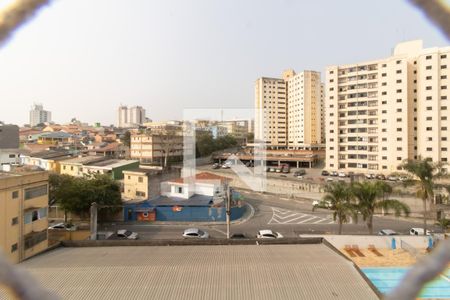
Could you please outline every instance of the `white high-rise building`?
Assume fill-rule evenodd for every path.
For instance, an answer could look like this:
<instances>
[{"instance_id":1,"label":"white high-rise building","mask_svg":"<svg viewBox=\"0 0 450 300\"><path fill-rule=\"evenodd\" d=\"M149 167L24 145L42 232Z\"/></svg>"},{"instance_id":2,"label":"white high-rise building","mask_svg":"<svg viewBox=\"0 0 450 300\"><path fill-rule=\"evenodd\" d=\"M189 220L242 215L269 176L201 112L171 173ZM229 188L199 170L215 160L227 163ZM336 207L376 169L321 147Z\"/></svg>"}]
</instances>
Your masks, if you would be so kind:
<instances>
[{"instance_id":1,"label":"white high-rise building","mask_svg":"<svg viewBox=\"0 0 450 300\"><path fill-rule=\"evenodd\" d=\"M51 112L43 109L43 105L41 104L34 104L30 112L30 126L35 126L41 123L50 122L51 122Z\"/></svg>"},{"instance_id":2,"label":"white high-rise building","mask_svg":"<svg viewBox=\"0 0 450 300\"><path fill-rule=\"evenodd\" d=\"M341 170L359 173L382 173L387 174L401 170L400 164L406 159L415 159L420 156L424 158L429 157L435 162L449 162L450 144L450 92L450 47L422 49L422 40L399 43L394 49L392 56L383 59L346 65L328 67L326 73L326 167L330 170Z\"/></svg>"},{"instance_id":3,"label":"white high-rise building","mask_svg":"<svg viewBox=\"0 0 450 300\"><path fill-rule=\"evenodd\" d=\"M126 106L120 105L118 111L118 127L120 128L124 128L129 126L127 126L128 120L128 107Z\"/></svg>"},{"instance_id":4,"label":"white high-rise building","mask_svg":"<svg viewBox=\"0 0 450 300\"><path fill-rule=\"evenodd\" d=\"M300 149L312 150L324 148L324 137L323 127L324 122L323 87L320 80L320 73L313 71L305 71L298 73L292 70L286 70L283 74L282 78L270 78L264 77L257 80L255 86L255 106L256 110L255 121L255 141L264 141L269 148L276 149L291 149L295 150Z\"/></svg>"},{"instance_id":5,"label":"white high-rise building","mask_svg":"<svg viewBox=\"0 0 450 300\"><path fill-rule=\"evenodd\" d=\"M126 128L137 127L145 122L146 122L145 111L145 109L140 106L137 106L129 107L121 105L118 110L118 127L121 128Z\"/></svg>"}]
</instances>

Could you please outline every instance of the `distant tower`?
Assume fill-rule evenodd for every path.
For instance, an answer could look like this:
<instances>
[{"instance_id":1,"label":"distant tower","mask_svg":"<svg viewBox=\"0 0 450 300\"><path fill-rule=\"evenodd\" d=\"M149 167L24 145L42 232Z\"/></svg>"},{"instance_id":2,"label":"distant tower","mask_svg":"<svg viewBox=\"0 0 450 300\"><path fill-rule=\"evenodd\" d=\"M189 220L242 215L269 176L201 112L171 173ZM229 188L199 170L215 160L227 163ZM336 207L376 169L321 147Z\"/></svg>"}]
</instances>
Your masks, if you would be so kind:
<instances>
[{"instance_id":1,"label":"distant tower","mask_svg":"<svg viewBox=\"0 0 450 300\"><path fill-rule=\"evenodd\" d=\"M128 107L126 106L120 105L118 111L118 127L121 128L127 127L128 121Z\"/></svg>"},{"instance_id":2,"label":"distant tower","mask_svg":"<svg viewBox=\"0 0 450 300\"><path fill-rule=\"evenodd\" d=\"M120 128L124 128L137 127L145 122L146 122L145 110L142 106L137 106L129 107L121 105L118 110L118 127Z\"/></svg>"},{"instance_id":3,"label":"distant tower","mask_svg":"<svg viewBox=\"0 0 450 300\"><path fill-rule=\"evenodd\" d=\"M30 112L30 126L35 126L41 123L50 122L51 122L51 112L43 109L43 105L41 104L34 104L31 109Z\"/></svg>"}]
</instances>

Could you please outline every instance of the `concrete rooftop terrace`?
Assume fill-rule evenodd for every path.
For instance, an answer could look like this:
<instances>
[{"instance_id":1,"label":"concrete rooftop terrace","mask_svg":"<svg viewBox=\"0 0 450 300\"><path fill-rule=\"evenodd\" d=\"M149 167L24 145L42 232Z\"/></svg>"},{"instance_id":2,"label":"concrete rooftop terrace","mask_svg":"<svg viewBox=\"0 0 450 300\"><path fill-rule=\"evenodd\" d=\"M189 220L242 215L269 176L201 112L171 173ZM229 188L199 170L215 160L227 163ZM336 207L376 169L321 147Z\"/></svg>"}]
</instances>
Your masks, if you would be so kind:
<instances>
[{"instance_id":1,"label":"concrete rooftop terrace","mask_svg":"<svg viewBox=\"0 0 450 300\"><path fill-rule=\"evenodd\" d=\"M306 244L302 245L264 245L166 246L80 247L61 247L21 263L20 267L26 269L46 288L52 290L63 299L366 299L378 299L376 295L349 261L322 244Z\"/></svg>"}]
</instances>

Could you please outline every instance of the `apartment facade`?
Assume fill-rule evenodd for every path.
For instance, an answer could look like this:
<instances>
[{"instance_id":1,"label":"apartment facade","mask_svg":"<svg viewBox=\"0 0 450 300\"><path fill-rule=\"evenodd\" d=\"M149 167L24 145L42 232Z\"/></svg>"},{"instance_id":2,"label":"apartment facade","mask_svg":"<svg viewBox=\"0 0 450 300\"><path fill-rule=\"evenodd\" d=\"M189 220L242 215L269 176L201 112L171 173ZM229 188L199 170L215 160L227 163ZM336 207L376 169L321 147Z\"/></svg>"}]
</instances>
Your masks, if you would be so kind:
<instances>
[{"instance_id":1,"label":"apartment facade","mask_svg":"<svg viewBox=\"0 0 450 300\"><path fill-rule=\"evenodd\" d=\"M447 162L449 157L448 151L449 145L449 88L450 47L422 49L422 41L418 40L398 44L389 58L348 65L327 67L326 75L326 168L332 170L341 170L362 173L379 173L388 174L401 171L400 164L406 159L414 159L420 157L430 157L436 162Z\"/></svg>"},{"instance_id":2,"label":"apartment facade","mask_svg":"<svg viewBox=\"0 0 450 300\"><path fill-rule=\"evenodd\" d=\"M51 122L51 112L43 109L43 105L41 104L34 104L30 112L30 126L35 126L41 123Z\"/></svg>"},{"instance_id":3,"label":"apartment facade","mask_svg":"<svg viewBox=\"0 0 450 300\"><path fill-rule=\"evenodd\" d=\"M40 171L33 172L29 171L22 171L20 172L0 172L0 247L8 259L13 263L17 263L23 260L47 249L48 245L47 231L48 225L47 212L48 214L48 173Z\"/></svg>"},{"instance_id":4,"label":"apartment facade","mask_svg":"<svg viewBox=\"0 0 450 300\"><path fill-rule=\"evenodd\" d=\"M169 160L181 160L183 156L183 136L177 133L169 135L156 133L154 134L150 134L132 133L130 140L130 153L131 159L136 159L143 163L154 163L161 164L164 160L167 153Z\"/></svg>"},{"instance_id":5,"label":"apartment facade","mask_svg":"<svg viewBox=\"0 0 450 300\"><path fill-rule=\"evenodd\" d=\"M282 78L270 78L264 77L257 80L255 86L255 123L254 128L256 141L264 141L269 149L281 149L304 150L319 149L324 147L324 110L323 85L322 85L319 72L311 71L305 71L297 73L293 70L287 70L283 72Z\"/></svg>"}]
</instances>

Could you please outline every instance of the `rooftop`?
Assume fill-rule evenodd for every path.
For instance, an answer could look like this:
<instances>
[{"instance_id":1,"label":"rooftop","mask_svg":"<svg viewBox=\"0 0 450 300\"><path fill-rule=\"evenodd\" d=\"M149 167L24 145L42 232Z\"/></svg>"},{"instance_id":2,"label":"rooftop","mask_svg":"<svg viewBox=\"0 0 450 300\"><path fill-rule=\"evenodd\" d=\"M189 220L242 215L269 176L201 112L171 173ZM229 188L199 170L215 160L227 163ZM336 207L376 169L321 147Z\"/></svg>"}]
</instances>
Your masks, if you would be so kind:
<instances>
[{"instance_id":1,"label":"rooftop","mask_svg":"<svg viewBox=\"0 0 450 300\"><path fill-rule=\"evenodd\" d=\"M202 172L195 175L195 181L206 181L204 182L211 181L220 181L222 182L232 180L229 178L225 177L214 174L207 172ZM172 180L168 181L168 182L175 183L184 183L186 179L187 178L179 178Z\"/></svg>"},{"instance_id":2,"label":"rooftop","mask_svg":"<svg viewBox=\"0 0 450 300\"><path fill-rule=\"evenodd\" d=\"M188 246L90 247L68 248L61 247L30 259L20 264L22 268L31 273L44 287L53 291L63 299L202 299L379 299L350 262L322 244L306 244L304 245L248 245Z\"/></svg>"},{"instance_id":3,"label":"rooftop","mask_svg":"<svg viewBox=\"0 0 450 300\"><path fill-rule=\"evenodd\" d=\"M105 160L108 158L96 156L84 156L82 157L78 157L71 159L66 160L62 163L67 164L88 164Z\"/></svg>"},{"instance_id":4,"label":"rooftop","mask_svg":"<svg viewBox=\"0 0 450 300\"><path fill-rule=\"evenodd\" d=\"M146 202L152 206L172 206L176 205L183 206L207 206L213 204L213 196L210 196L195 194L188 199L175 197L159 196L155 198L151 199Z\"/></svg>"},{"instance_id":5,"label":"rooftop","mask_svg":"<svg viewBox=\"0 0 450 300\"><path fill-rule=\"evenodd\" d=\"M89 163L84 164L88 166L103 167L112 168L116 168L134 163L138 162L138 160L123 160L113 159L109 159L107 160L97 161L90 163Z\"/></svg>"}]
</instances>

